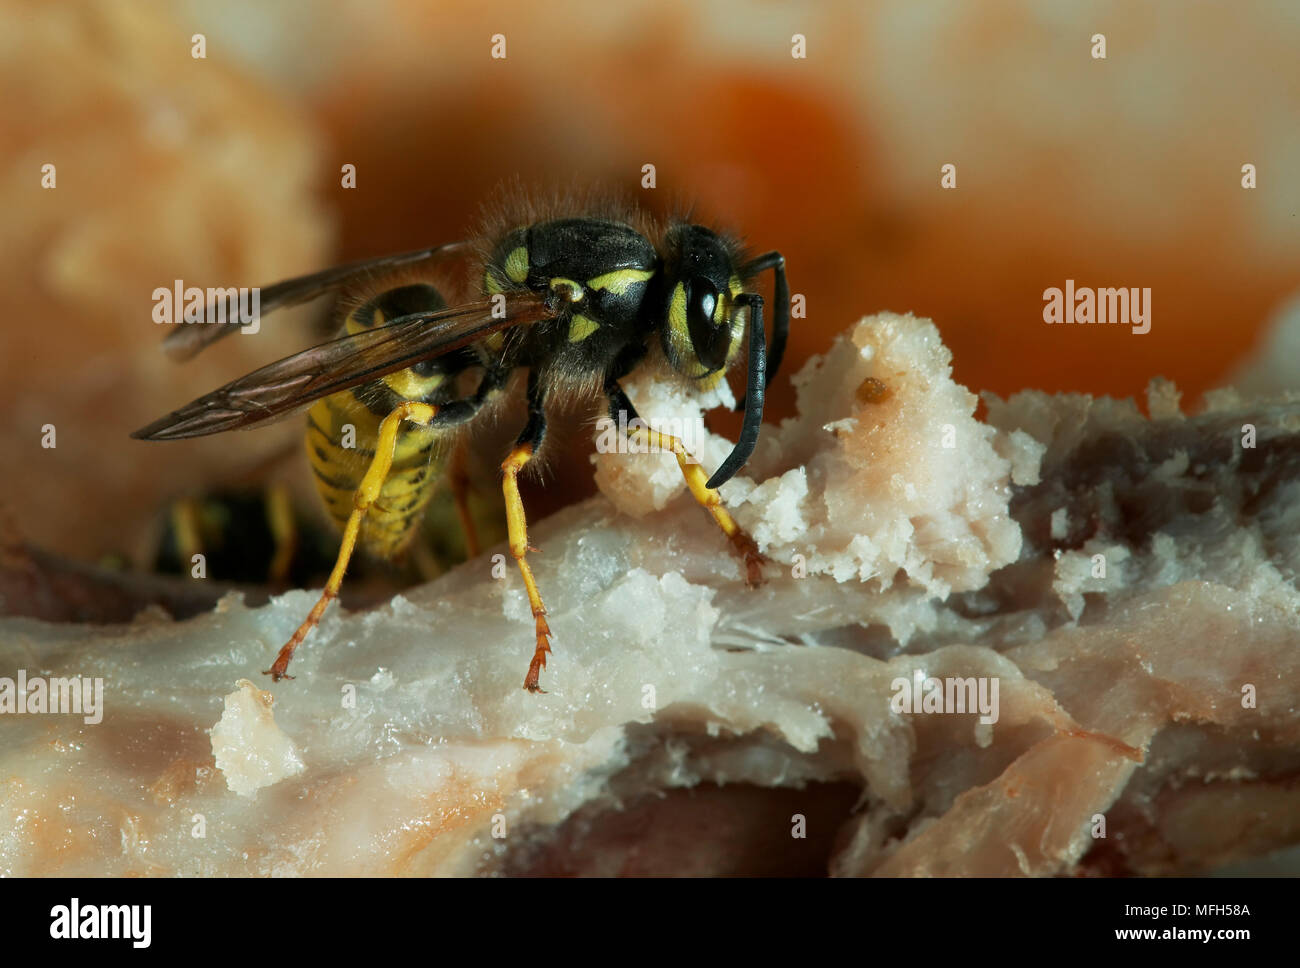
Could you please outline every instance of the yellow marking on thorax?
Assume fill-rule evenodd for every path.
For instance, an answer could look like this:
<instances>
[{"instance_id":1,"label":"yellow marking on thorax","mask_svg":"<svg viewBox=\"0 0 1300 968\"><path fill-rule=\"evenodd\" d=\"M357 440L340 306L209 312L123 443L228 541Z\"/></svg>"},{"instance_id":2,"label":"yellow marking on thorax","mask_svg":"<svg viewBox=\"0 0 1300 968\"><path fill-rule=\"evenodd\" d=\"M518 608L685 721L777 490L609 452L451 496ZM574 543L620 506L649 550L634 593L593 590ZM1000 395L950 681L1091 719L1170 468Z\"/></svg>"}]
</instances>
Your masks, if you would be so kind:
<instances>
[{"instance_id":1,"label":"yellow marking on thorax","mask_svg":"<svg viewBox=\"0 0 1300 968\"><path fill-rule=\"evenodd\" d=\"M445 374L437 373L427 376L421 376L410 368L385 375L382 379L397 395L407 400L422 400L437 389L445 379Z\"/></svg>"},{"instance_id":2,"label":"yellow marking on thorax","mask_svg":"<svg viewBox=\"0 0 1300 968\"><path fill-rule=\"evenodd\" d=\"M526 281L529 269L529 257L526 247L520 246L510 252L500 268L489 265L484 274L484 285L489 295L498 295L506 291L506 282L521 285ZM500 277L501 271L505 276L504 282Z\"/></svg>"},{"instance_id":3,"label":"yellow marking on thorax","mask_svg":"<svg viewBox=\"0 0 1300 968\"><path fill-rule=\"evenodd\" d=\"M655 275L655 271L626 268L612 271L590 279L588 284L591 289L604 290L616 295L624 295L634 285L648 281Z\"/></svg>"},{"instance_id":4,"label":"yellow marking on thorax","mask_svg":"<svg viewBox=\"0 0 1300 968\"><path fill-rule=\"evenodd\" d=\"M568 302L577 302L581 300L585 293L584 287L578 281L562 277L555 277L549 280L549 288L554 291L560 292Z\"/></svg>"},{"instance_id":5,"label":"yellow marking on thorax","mask_svg":"<svg viewBox=\"0 0 1300 968\"><path fill-rule=\"evenodd\" d=\"M570 343L580 342L599 329L600 324L588 317L580 314L575 314L571 320L568 337Z\"/></svg>"},{"instance_id":6,"label":"yellow marking on thorax","mask_svg":"<svg viewBox=\"0 0 1300 968\"><path fill-rule=\"evenodd\" d=\"M369 324L357 317L359 310L355 310L346 317L345 324L345 330L350 335L354 335L372 328L380 327L384 324L385 319L381 310L374 308L371 317Z\"/></svg>"},{"instance_id":7,"label":"yellow marking on thorax","mask_svg":"<svg viewBox=\"0 0 1300 968\"><path fill-rule=\"evenodd\" d=\"M509 253L505 261L504 268L507 276L513 283L522 284L527 278L529 267L529 255L526 247L520 246Z\"/></svg>"}]
</instances>

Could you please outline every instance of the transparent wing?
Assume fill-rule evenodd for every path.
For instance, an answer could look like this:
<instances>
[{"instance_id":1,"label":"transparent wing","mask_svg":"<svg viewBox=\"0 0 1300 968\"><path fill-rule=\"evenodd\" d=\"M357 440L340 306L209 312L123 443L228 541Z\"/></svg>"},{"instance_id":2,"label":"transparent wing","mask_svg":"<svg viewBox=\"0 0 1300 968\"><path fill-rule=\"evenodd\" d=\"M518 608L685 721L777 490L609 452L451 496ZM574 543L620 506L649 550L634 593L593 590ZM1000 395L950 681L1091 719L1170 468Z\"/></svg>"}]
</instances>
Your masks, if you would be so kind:
<instances>
[{"instance_id":1,"label":"transparent wing","mask_svg":"<svg viewBox=\"0 0 1300 968\"><path fill-rule=\"evenodd\" d=\"M259 318L277 309L308 301L328 292L337 290L368 276L421 261L461 257L468 251L469 244L464 241L356 262L282 281L259 290ZM163 349L176 360L188 360L222 337L241 328L236 323L185 324L171 333L164 340ZM207 307L205 319L235 319L229 308L215 302ZM218 315L221 308L226 310L225 315Z\"/></svg>"},{"instance_id":2,"label":"transparent wing","mask_svg":"<svg viewBox=\"0 0 1300 968\"><path fill-rule=\"evenodd\" d=\"M250 426L286 415L323 397L464 347L494 332L513 327L531 325L553 317L539 294L524 292L510 294L503 317L494 319L492 301L482 300L458 308L402 316L381 327L330 341L270 364L229 383L131 434L137 439L166 440L207 435Z\"/></svg>"}]
</instances>

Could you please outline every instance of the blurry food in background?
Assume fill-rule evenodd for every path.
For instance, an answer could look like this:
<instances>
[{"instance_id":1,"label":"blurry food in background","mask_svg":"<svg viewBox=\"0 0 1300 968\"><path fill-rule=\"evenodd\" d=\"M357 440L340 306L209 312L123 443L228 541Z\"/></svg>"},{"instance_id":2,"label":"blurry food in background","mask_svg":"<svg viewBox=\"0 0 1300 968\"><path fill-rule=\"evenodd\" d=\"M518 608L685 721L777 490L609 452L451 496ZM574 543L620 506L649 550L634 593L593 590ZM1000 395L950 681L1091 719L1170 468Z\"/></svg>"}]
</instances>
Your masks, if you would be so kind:
<instances>
[{"instance_id":1,"label":"blurry food in background","mask_svg":"<svg viewBox=\"0 0 1300 968\"><path fill-rule=\"evenodd\" d=\"M313 193L323 147L312 121L227 57L191 58L190 31L165 17L166 7L128 3L36 4L0 4L1 84L6 92L0 165L0 310L9 323L0 329L0 466L6 467L0 493L28 542L88 561L109 550L124 550L139 561L148 520L170 499L263 460L283 445L279 431L245 437L238 449L199 441L165 465L122 438L130 424L226 374L293 350L303 335L293 323L231 342L212 358L177 367L157 349L165 328L152 321L153 291L179 280L194 286L258 285L271 276L314 268L332 251L330 207ZM55 188L42 188L42 165L54 164ZM41 447L43 426L54 426L56 447Z\"/></svg>"}]
</instances>

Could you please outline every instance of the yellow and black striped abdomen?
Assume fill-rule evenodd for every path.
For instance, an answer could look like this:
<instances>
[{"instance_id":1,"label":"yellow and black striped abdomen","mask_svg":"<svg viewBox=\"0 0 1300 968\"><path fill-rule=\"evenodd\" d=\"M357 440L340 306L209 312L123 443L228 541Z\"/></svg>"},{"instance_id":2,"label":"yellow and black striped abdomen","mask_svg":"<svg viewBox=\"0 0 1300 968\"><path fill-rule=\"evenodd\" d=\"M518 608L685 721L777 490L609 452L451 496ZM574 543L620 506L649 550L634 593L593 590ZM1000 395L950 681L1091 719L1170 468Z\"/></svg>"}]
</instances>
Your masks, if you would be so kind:
<instances>
[{"instance_id":1,"label":"yellow and black striped abdomen","mask_svg":"<svg viewBox=\"0 0 1300 968\"><path fill-rule=\"evenodd\" d=\"M452 378L447 366L436 360L388 375L376 381L320 399L309 411L306 446L318 489L330 516L342 529L354 507L354 495L374 456L380 423L389 412L404 401L442 402L448 397ZM398 431L392 465L378 499L364 517L357 543L367 553L387 560L404 550L415 534L443 474L445 457L438 446L442 432L405 423ZM346 317L345 330L352 335L411 313L446 307L435 287L419 284L390 289L359 306Z\"/></svg>"},{"instance_id":2,"label":"yellow and black striped abdomen","mask_svg":"<svg viewBox=\"0 0 1300 968\"><path fill-rule=\"evenodd\" d=\"M306 444L317 487L330 516L342 529L354 507L354 495L373 457L379 419L349 391L319 400L310 410ZM366 553L387 559L403 551L413 537L444 471L437 446L438 432L421 426L399 430L392 467L378 498L362 522L358 543Z\"/></svg>"}]
</instances>

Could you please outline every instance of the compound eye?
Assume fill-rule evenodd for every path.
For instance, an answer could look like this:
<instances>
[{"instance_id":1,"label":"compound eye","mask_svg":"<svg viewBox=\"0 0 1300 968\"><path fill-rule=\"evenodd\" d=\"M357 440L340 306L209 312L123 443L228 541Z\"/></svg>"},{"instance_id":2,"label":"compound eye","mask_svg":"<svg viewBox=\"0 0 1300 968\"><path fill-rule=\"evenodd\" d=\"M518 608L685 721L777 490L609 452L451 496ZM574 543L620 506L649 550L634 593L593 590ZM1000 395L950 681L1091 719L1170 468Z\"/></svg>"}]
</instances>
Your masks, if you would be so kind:
<instances>
[{"instance_id":1,"label":"compound eye","mask_svg":"<svg viewBox=\"0 0 1300 968\"><path fill-rule=\"evenodd\" d=\"M730 330L728 326L718 324L713 316L718 308L719 291L708 278L698 276L691 280L687 295L687 319L694 351L705 368L710 371L716 370L724 365L730 349Z\"/></svg>"}]
</instances>

